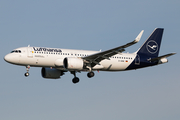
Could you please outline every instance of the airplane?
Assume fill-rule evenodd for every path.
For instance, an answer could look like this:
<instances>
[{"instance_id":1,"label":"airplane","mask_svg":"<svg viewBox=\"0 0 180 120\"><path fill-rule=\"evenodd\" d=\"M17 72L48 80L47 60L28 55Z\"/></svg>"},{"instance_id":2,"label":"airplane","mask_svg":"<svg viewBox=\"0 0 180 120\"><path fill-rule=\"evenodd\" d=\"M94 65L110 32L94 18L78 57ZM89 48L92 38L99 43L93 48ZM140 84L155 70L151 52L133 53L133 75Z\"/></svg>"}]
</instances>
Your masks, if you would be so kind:
<instances>
[{"instance_id":1,"label":"airplane","mask_svg":"<svg viewBox=\"0 0 180 120\"><path fill-rule=\"evenodd\" d=\"M15 49L5 56L4 59L6 62L17 65L25 66L27 71L25 74L26 77L29 76L29 71L30 67L42 67L41 74L43 78L56 79L60 78L64 74L68 71L75 76L72 80L73 83L78 83L79 79L76 75L76 73L81 71L88 72L87 75L90 79L95 75L94 71L123 71L137 69L156 65L166 63L168 62L167 57L168 57L177 53L172 53L161 56L158 56L160 48L162 37L164 29L162 28L156 28L151 34L140 48L136 52L132 53L123 53L127 47L136 44L140 40L144 30L141 31L134 41L128 43L124 45L111 49L104 51L94 51L82 50L64 49L58 48L36 47L22 47Z\"/></svg>"}]
</instances>

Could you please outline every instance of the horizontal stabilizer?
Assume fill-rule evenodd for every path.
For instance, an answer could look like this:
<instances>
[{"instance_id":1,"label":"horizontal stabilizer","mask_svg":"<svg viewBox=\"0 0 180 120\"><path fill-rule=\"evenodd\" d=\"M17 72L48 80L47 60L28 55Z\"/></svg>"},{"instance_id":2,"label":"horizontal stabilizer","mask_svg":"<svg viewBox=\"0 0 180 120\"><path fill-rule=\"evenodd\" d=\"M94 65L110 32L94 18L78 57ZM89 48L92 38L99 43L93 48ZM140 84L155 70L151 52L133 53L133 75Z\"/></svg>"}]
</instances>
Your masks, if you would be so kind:
<instances>
[{"instance_id":1,"label":"horizontal stabilizer","mask_svg":"<svg viewBox=\"0 0 180 120\"><path fill-rule=\"evenodd\" d=\"M171 53L169 54L168 54L158 57L148 60L149 61L153 61L151 62L156 61L157 61L163 58L165 58L173 55L177 53Z\"/></svg>"}]
</instances>

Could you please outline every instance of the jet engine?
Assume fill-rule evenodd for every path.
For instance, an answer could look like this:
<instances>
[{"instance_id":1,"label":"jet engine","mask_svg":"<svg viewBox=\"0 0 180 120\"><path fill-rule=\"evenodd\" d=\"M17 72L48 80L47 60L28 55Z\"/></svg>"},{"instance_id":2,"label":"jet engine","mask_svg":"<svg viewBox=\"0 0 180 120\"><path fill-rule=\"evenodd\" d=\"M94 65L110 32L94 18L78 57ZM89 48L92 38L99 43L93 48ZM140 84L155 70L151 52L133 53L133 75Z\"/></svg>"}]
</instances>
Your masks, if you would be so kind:
<instances>
[{"instance_id":1,"label":"jet engine","mask_svg":"<svg viewBox=\"0 0 180 120\"><path fill-rule=\"evenodd\" d=\"M50 69L52 68L45 68L43 67L41 71L42 76L43 78L56 79L60 78L60 75L61 77L64 73L61 71L54 68Z\"/></svg>"},{"instance_id":2,"label":"jet engine","mask_svg":"<svg viewBox=\"0 0 180 120\"><path fill-rule=\"evenodd\" d=\"M84 63L82 59L76 58L70 58L66 57L66 59L65 57L63 62L64 68L65 68L69 70L82 70L83 68Z\"/></svg>"},{"instance_id":3,"label":"jet engine","mask_svg":"<svg viewBox=\"0 0 180 120\"><path fill-rule=\"evenodd\" d=\"M158 64L168 63L166 62L168 62L167 58L163 58L159 60Z\"/></svg>"},{"instance_id":4,"label":"jet engine","mask_svg":"<svg viewBox=\"0 0 180 120\"><path fill-rule=\"evenodd\" d=\"M63 59L57 59L54 64L56 65L54 66L61 67L62 66L63 68Z\"/></svg>"}]
</instances>

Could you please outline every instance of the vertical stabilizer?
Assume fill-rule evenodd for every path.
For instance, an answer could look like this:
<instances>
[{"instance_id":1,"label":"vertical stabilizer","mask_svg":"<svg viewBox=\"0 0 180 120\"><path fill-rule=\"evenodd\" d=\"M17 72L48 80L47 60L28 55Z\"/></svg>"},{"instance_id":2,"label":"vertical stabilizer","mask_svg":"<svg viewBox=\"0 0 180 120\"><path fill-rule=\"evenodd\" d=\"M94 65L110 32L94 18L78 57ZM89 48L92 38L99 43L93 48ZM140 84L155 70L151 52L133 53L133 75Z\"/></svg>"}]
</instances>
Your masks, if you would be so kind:
<instances>
[{"instance_id":1,"label":"vertical stabilizer","mask_svg":"<svg viewBox=\"0 0 180 120\"><path fill-rule=\"evenodd\" d=\"M150 57L155 58L153 57L158 57L159 52L162 38L163 32L164 29L162 28L156 28L145 42L142 46L137 52L137 54L141 56L141 55Z\"/></svg>"}]
</instances>

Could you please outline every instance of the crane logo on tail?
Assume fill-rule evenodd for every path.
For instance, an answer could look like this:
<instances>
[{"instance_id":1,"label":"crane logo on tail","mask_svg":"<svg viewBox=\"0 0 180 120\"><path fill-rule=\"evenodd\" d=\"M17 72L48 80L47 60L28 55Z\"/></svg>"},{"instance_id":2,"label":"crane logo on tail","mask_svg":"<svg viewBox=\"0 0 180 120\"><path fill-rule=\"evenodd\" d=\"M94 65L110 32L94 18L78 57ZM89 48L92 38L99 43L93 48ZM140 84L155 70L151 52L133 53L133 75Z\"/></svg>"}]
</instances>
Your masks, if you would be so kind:
<instances>
[{"instance_id":1,"label":"crane logo on tail","mask_svg":"<svg viewBox=\"0 0 180 120\"><path fill-rule=\"evenodd\" d=\"M151 54L155 54L158 50L158 44L153 40L152 40L148 42L146 46L149 53L150 52Z\"/></svg>"}]
</instances>

